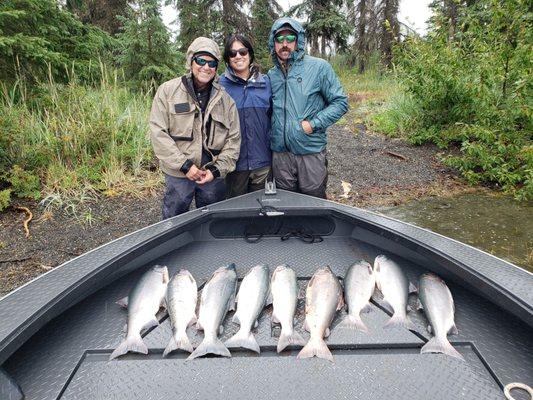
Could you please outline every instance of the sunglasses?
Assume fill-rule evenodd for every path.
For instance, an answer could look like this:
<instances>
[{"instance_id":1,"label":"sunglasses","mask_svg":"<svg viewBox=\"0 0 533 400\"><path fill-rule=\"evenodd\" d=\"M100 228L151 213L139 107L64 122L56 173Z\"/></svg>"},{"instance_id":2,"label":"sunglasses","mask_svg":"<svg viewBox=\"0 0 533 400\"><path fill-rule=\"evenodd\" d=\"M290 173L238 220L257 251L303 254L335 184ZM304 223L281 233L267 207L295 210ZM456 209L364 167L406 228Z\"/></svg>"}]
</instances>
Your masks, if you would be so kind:
<instances>
[{"instance_id":1,"label":"sunglasses","mask_svg":"<svg viewBox=\"0 0 533 400\"><path fill-rule=\"evenodd\" d=\"M275 37L275 41L282 44L285 39L288 43L292 43L296 40L297 36L298 35L292 34L288 34L284 35L279 35Z\"/></svg>"},{"instance_id":2,"label":"sunglasses","mask_svg":"<svg viewBox=\"0 0 533 400\"><path fill-rule=\"evenodd\" d=\"M217 60L213 60L209 61L203 58L199 57L194 57L193 60L195 63L202 67L206 65L207 64L209 68L215 69L218 65L218 61Z\"/></svg>"},{"instance_id":3,"label":"sunglasses","mask_svg":"<svg viewBox=\"0 0 533 400\"><path fill-rule=\"evenodd\" d=\"M237 54L238 54L243 57L247 56L249 54L249 50L246 48L241 48L237 50L229 50L229 52L228 53L230 58L233 58L237 56Z\"/></svg>"}]
</instances>

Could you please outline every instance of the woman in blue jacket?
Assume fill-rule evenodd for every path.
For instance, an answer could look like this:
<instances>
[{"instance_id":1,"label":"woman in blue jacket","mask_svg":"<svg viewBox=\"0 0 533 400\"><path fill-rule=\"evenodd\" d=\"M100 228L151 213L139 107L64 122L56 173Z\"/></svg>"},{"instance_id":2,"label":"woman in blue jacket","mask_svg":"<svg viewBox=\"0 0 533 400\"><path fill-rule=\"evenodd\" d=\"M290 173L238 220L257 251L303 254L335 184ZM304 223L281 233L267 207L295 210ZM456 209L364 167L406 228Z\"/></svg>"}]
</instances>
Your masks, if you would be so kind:
<instances>
[{"instance_id":1,"label":"woman in blue jacket","mask_svg":"<svg viewBox=\"0 0 533 400\"><path fill-rule=\"evenodd\" d=\"M254 51L250 42L244 35L236 34L228 37L226 41L223 55L226 65L226 70L220 79L220 83L226 90L236 103L240 119L241 139L240 155L234 172L227 174L226 181L228 198L233 197L264 188L265 182L270 173L272 157L270 147L271 115L271 90L270 81L267 76L260 73L258 65L254 63Z\"/></svg>"}]
</instances>

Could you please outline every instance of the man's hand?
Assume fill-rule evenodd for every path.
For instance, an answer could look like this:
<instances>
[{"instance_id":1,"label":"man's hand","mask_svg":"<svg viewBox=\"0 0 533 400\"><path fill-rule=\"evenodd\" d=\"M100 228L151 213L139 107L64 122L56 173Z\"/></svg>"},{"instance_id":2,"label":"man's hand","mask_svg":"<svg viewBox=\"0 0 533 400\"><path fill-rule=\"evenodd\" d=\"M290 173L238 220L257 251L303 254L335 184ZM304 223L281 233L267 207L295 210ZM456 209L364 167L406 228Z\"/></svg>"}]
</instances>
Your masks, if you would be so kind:
<instances>
[{"instance_id":1,"label":"man's hand","mask_svg":"<svg viewBox=\"0 0 533 400\"><path fill-rule=\"evenodd\" d=\"M308 121L305 120L301 122L301 124L303 131L307 134L312 134L313 130L312 126L311 125Z\"/></svg>"},{"instance_id":2,"label":"man's hand","mask_svg":"<svg viewBox=\"0 0 533 400\"><path fill-rule=\"evenodd\" d=\"M214 177L211 171L209 170L203 171L204 173L204 175L202 179L197 181L196 183L200 185L213 181Z\"/></svg>"},{"instance_id":3,"label":"man's hand","mask_svg":"<svg viewBox=\"0 0 533 400\"><path fill-rule=\"evenodd\" d=\"M198 182L204 178L207 172L198 168L194 165L193 164L187 173L186 176L189 180Z\"/></svg>"}]
</instances>

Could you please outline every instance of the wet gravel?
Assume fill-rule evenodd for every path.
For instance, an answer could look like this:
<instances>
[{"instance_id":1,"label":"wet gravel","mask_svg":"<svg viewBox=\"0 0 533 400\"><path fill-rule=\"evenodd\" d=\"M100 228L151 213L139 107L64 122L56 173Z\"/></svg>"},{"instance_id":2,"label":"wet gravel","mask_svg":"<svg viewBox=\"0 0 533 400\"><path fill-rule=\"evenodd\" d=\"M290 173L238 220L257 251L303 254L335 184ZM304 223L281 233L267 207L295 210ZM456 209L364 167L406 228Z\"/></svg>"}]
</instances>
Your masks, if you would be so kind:
<instances>
[{"instance_id":1,"label":"wet gravel","mask_svg":"<svg viewBox=\"0 0 533 400\"><path fill-rule=\"evenodd\" d=\"M76 217L61 210L47 212L35 202L15 201L16 205L27 206L34 214L30 227L31 237L25 237L22 223L25 217L24 213L11 208L0 214L0 296L58 265L91 249L160 220L161 199L163 187L158 195L144 198L104 198L99 201L80 206ZM328 160L329 177L328 184L328 199L360 207L374 207L399 204L412 198L452 191L457 185L453 173L439 162L439 150L432 146L413 146L400 139L392 139L367 131L363 125L334 125L329 131ZM342 180L352 185L348 194L343 190Z\"/></svg>"}]
</instances>

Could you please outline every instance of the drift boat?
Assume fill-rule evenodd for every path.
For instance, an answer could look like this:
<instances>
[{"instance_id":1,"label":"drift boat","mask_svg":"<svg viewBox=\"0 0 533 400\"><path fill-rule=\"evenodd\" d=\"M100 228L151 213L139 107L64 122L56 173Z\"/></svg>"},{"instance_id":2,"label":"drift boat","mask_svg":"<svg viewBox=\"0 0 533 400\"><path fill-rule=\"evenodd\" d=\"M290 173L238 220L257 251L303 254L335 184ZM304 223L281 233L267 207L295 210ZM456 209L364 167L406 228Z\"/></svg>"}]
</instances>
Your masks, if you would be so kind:
<instances>
[{"instance_id":1,"label":"drift boat","mask_svg":"<svg viewBox=\"0 0 533 400\"><path fill-rule=\"evenodd\" d=\"M0 299L0 399L123 399L169 398L296 399L502 399L504 386L515 383L533 384L533 275L507 262L464 244L421 228L371 212L299 194L269 188L192 211L155 224L108 243L63 264ZM420 354L420 349L431 337L427 329L428 322L422 312L409 312L416 329L382 329L390 315L377 299L372 301L373 312L361 315L371 333L336 328L346 311L337 313L327 343L334 357L334 363L318 358L299 360L297 348L276 354L279 329L270 327L270 308L263 312L255 335L261 350L260 355L245 350L231 349L232 358L208 357L186 361L188 353L177 351L164 358L162 354L171 336L170 322L166 315L160 315L160 325L144 333L143 338L149 349L148 355L130 353L115 360L108 360L111 353L123 339L127 312L114 303L125 296L147 269L156 264L167 265L171 276L183 267L191 271L200 288L217 267L235 262L240 279L253 265L266 264L273 270L277 265L288 264L296 271L300 286L304 287L317 268L328 265L339 278L344 277L346 269L360 258L371 263L379 253L395 259L413 284L424 272L434 272L445 280L455 300L455 320L459 334L447 337L465 360L440 354ZM224 322L223 342L239 329L231 320L231 312ZM295 328L307 338L302 329L304 310L302 301L297 310ZM188 332L195 347L202 337L192 326ZM528 399L527 393L512 391L516 399ZM410 295L409 304L416 305L416 295Z\"/></svg>"}]
</instances>

